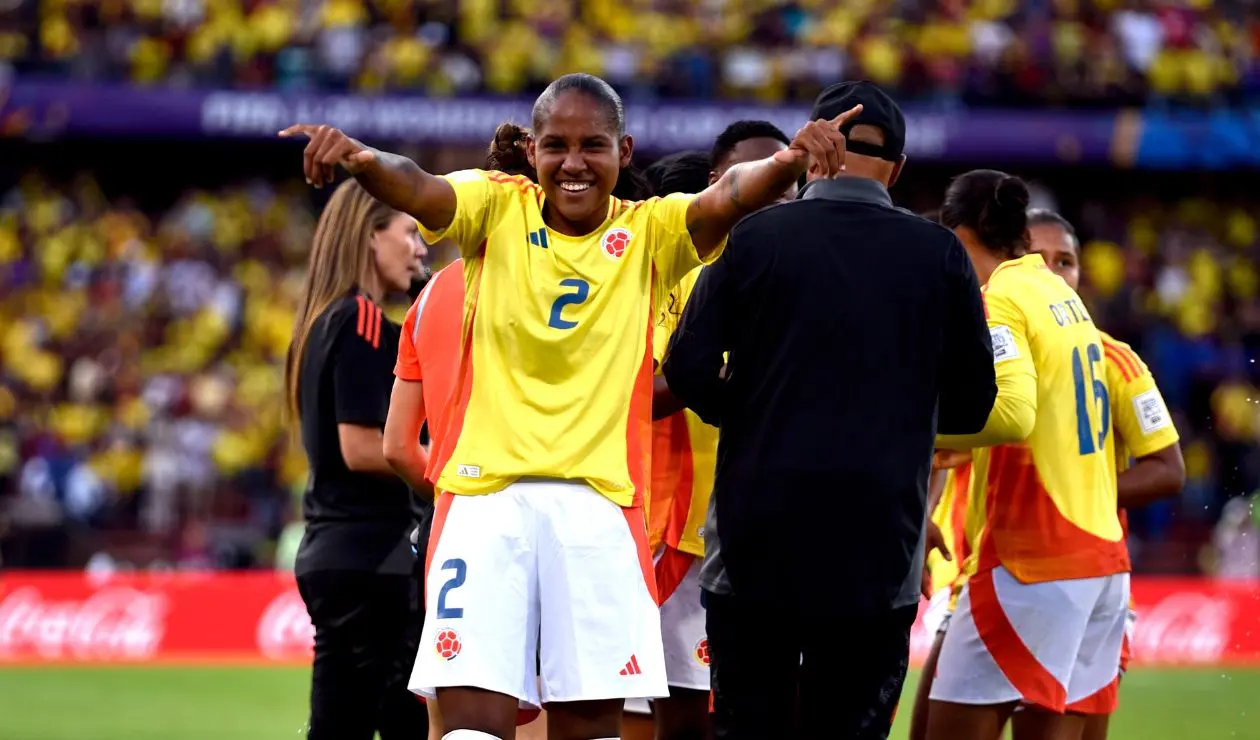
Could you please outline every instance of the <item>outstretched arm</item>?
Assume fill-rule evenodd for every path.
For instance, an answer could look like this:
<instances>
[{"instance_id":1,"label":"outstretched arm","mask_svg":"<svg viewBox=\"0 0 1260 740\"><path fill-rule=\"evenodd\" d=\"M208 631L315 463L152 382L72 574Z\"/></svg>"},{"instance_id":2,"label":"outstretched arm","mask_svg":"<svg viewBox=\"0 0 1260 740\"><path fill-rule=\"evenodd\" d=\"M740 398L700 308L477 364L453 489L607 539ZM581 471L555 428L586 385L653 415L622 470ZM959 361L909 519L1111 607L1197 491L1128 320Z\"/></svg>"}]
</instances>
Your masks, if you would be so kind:
<instances>
[{"instance_id":1,"label":"outstretched arm","mask_svg":"<svg viewBox=\"0 0 1260 740\"><path fill-rule=\"evenodd\" d=\"M338 165L353 175L371 196L397 210L410 215L431 231L439 231L449 226L454 218L457 201L454 189L446 180L425 171L409 158L373 149L350 137L338 129L325 125L297 124L278 133L282 137L306 136L309 140L304 152L304 171L307 182L317 187L332 183Z\"/></svg>"},{"instance_id":2,"label":"outstretched arm","mask_svg":"<svg viewBox=\"0 0 1260 740\"><path fill-rule=\"evenodd\" d=\"M829 121L820 120L807 122L797 133L789 148L765 159L733 166L717 181L692 200L686 214L687 228L700 259L706 259L721 245L737 222L746 215L772 203L805 172L812 158L824 177L834 177L843 171L847 140L839 130L863 109L859 105Z\"/></svg>"}]
</instances>

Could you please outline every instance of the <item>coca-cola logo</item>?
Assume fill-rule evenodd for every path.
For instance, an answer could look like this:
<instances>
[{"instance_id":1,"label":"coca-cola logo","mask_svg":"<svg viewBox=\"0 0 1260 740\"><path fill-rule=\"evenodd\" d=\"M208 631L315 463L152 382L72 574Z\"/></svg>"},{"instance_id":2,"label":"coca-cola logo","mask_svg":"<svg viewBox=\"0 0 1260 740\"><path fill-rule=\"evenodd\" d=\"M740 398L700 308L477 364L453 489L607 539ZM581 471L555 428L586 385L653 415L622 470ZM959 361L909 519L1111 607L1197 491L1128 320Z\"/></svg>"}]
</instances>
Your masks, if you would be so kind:
<instances>
[{"instance_id":1,"label":"coca-cola logo","mask_svg":"<svg viewBox=\"0 0 1260 740\"><path fill-rule=\"evenodd\" d=\"M1234 613L1231 602L1206 594L1183 592L1174 594L1140 610L1133 637L1133 652L1136 660L1150 662L1179 662L1214 663L1223 656L1227 647Z\"/></svg>"},{"instance_id":2,"label":"coca-cola logo","mask_svg":"<svg viewBox=\"0 0 1260 740\"><path fill-rule=\"evenodd\" d=\"M304 604L296 589L291 589L276 597L266 608L259 621L256 633L257 645L264 656L275 661L310 655L313 649L314 630Z\"/></svg>"},{"instance_id":3,"label":"coca-cola logo","mask_svg":"<svg viewBox=\"0 0 1260 740\"><path fill-rule=\"evenodd\" d=\"M0 602L0 658L33 654L46 659L70 658L95 660L114 659L138 660L153 657L161 643L165 629L166 603L164 597L125 587L105 587L83 600L46 601L36 587L22 587L12 592Z\"/></svg>"}]
</instances>

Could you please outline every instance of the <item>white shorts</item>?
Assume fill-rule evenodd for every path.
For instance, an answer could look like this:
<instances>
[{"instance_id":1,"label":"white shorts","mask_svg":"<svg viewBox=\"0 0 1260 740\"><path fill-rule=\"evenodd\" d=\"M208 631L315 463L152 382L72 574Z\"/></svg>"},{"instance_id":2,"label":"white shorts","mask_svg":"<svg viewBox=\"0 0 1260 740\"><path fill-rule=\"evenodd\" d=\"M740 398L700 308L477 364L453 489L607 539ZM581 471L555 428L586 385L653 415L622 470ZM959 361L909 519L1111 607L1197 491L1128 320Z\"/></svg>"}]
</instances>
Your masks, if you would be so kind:
<instances>
[{"instance_id":1,"label":"white shorts","mask_svg":"<svg viewBox=\"0 0 1260 740\"><path fill-rule=\"evenodd\" d=\"M427 565L425 625L408 688L419 695L433 698L437 687L474 687L513 696L527 707L546 703L667 695L659 618L642 509L623 509L581 482L532 480L514 483L498 493L474 496L438 495Z\"/></svg>"},{"instance_id":2,"label":"white shorts","mask_svg":"<svg viewBox=\"0 0 1260 740\"><path fill-rule=\"evenodd\" d=\"M939 632L943 632L947 629L950 610L949 605L952 589L948 586L937 590L932 594L927 608L923 614L923 623L926 633L934 638Z\"/></svg>"},{"instance_id":3,"label":"white shorts","mask_svg":"<svg viewBox=\"0 0 1260 740\"><path fill-rule=\"evenodd\" d=\"M1132 608L1128 609L1125 624L1125 634L1120 661L1120 674L1123 675L1127 672L1132 656L1132 648L1137 620L1137 613Z\"/></svg>"},{"instance_id":4,"label":"white shorts","mask_svg":"<svg viewBox=\"0 0 1260 740\"><path fill-rule=\"evenodd\" d=\"M1000 704L1016 701L1061 713L1108 714L1115 709L1117 685L1129 595L1129 575L1125 573L1094 578L1023 584L1002 567L972 577L965 585L943 641L930 699L970 705Z\"/></svg>"},{"instance_id":5,"label":"white shorts","mask_svg":"<svg viewBox=\"0 0 1260 740\"><path fill-rule=\"evenodd\" d=\"M701 602L701 590L699 575L702 558L666 546L655 556L658 595L665 599L659 610L668 686L708 692L710 688L709 657L704 608ZM649 714L651 710L647 700L635 699L626 701L625 711L638 714Z\"/></svg>"}]
</instances>

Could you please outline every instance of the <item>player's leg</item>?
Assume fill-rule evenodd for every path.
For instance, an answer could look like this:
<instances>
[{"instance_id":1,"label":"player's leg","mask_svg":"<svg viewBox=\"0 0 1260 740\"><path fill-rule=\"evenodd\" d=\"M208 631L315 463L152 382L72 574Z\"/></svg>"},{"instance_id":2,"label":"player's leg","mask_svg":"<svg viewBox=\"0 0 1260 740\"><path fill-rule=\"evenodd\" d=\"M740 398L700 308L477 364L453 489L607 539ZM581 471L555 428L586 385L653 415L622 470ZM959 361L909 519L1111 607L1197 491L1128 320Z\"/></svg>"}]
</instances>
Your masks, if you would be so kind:
<instances>
[{"instance_id":1,"label":"player's leg","mask_svg":"<svg viewBox=\"0 0 1260 740\"><path fill-rule=\"evenodd\" d=\"M548 713L548 736L553 740L583 740L618 737L626 698L654 698L667 694L655 585L642 510L621 508L582 483L542 482L531 484L531 502L538 510L538 578L541 609L541 694Z\"/></svg>"},{"instance_id":2,"label":"player's leg","mask_svg":"<svg viewBox=\"0 0 1260 740\"><path fill-rule=\"evenodd\" d=\"M714 736L722 740L758 740L774 737L795 737L798 722L797 702L801 663L799 622L794 613L786 613L781 605L742 600L736 595L707 593L706 628L710 648Z\"/></svg>"},{"instance_id":3,"label":"player's leg","mask_svg":"<svg viewBox=\"0 0 1260 740\"><path fill-rule=\"evenodd\" d=\"M935 678L940 651L948 625L950 616L947 612L940 621L930 650L922 668L912 710L911 721L909 732L909 740L927 740L927 725L930 702L929 698L933 682Z\"/></svg>"},{"instance_id":4,"label":"player's leg","mask_svg":"<svg viewBox=\"0 0 1260 740\"><path fill-rule=\"evenodd\" d=\"M428 717L429 729L427 740L441 740L445 733L441 712L437 700L427 700L425 704Z\"/></svg>"},{"instance_id":5,"label":"player's leg","mask_svg":"<svg viewBox=\"0 0 1260 740\"><path fill-rule=\"evenodd\" d=\"M909 665L910 632L918 611L917 604L876 615L840 617L833 615L810 617L802 650L803 656L800 685L800 723L802 737L842 737L857 740L884 740L890 731Z\"/></svg>"},{"instance_id":6,"label":"player's leg","mask_svg":"<svg viewBox=\"0 0 1260 740\"><path fill-rule=\"evenodd\" d=\"M513 738L519 703L538 703L535 663L538 629L534 510L514 484L498 493L478 496L454 496L445 492L438 497L427 561L426 620L409 686L410 690L430 698L436 694L445 732L478 731L500 738Z\"/></svg>"},{"instance_id":7,"label":"player's leg","mask_svg":"<svg viewBox=\"0 0 1260 740\"><path fill-rule=\"evenodd\" d=\"M1067 702L1067 684L1101 585L1101 579L1022 584L1001 567L972 577L964 589L942 645L932 689L928 721L928 740L960 738L996 740L1017 703L1046 710L1061 718ZM1058 728L1071 722L1041 722L1039 732L1057 736Z\"/></svg>"},{"instance_id":8,"label":"player's leg","mask_svg":"<svg viewBox=\"0 0 1260 740\"><path fill-rule=\"evenodd\" d=\"M709 714L710 663L699 577L700 559L690 554L666 547L655 564L658 592L665 663L670 696L653 701L656 740L704 740L712 735Z\"/></svg>"},{"instance_id":9,"label":"player's leg","mask_svg":"<svg viewBox=\"0 0 1260 740\"><path fill-rule=\"evenodd\" d=\"M652 740L655 736L655 725L653 703L641 698L639 699L629 699L625 703L622 719L622 734L623 740Z\"/></svg>"}]
</instances>

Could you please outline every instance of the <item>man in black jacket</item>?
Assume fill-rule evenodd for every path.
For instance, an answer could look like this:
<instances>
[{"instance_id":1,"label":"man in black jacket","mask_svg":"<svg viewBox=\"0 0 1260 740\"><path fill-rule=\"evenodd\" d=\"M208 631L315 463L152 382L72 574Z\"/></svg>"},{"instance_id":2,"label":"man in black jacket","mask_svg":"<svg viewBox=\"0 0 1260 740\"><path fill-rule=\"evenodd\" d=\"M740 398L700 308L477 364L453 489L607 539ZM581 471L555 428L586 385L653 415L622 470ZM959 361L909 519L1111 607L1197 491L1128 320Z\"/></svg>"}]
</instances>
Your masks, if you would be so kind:
<instances>
[{"instance_id":1,"label":"man in black jacket","mask_svg":"<svg viewBox=\"0 0 1260 740\"><path fill-rule=\"evenodd\" d=\"M671 391L703 418L721 428L717 475L706 533L706 556L701 578L706 594L718 738L811 737L884 738L905 678L910 628L917 610L925 545L926 493L935 433L974 432L983 428L996 395L991 346L976 276L960 243L948 230L893 206L888 190L904 164L905 121L897 105L873 84L861 82L835 84L820 95L811 118L828 119L860 103L864 110L849 124L845 177L812 180L796 201L761 210L736 226L726 253L702 273L662 367Z\"/></svg>"}]
</instances>

